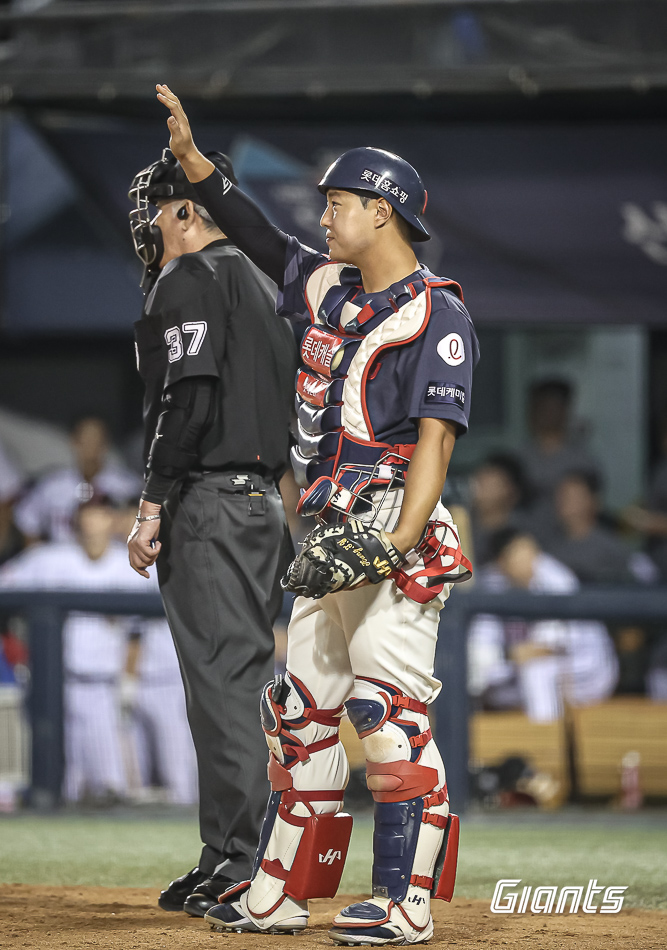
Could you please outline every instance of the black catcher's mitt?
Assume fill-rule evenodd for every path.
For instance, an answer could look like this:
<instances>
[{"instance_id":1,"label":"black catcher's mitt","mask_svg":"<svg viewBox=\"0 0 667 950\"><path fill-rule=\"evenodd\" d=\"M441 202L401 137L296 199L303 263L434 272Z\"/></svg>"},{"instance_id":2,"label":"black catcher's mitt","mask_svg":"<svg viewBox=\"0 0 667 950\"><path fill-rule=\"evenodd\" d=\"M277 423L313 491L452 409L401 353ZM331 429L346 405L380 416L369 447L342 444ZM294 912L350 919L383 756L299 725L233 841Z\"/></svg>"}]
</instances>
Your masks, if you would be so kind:
<instances>
[{"instance_id":1,"label":"black catcher's mitt","mask_svg":"<svg viewBox=\"0 0 667 950\"><path fill-rule=\"evenodd\" d=\"M317 527L304 539L302 552L295 558L281 582L283 589L304 596L318 599L332 592L355 587L365 578L375 585L386 578L404 562L404 555L393 546L382 529L369 528L359 521L351 519L344 523Z\"/></svg>"}]
</instances>

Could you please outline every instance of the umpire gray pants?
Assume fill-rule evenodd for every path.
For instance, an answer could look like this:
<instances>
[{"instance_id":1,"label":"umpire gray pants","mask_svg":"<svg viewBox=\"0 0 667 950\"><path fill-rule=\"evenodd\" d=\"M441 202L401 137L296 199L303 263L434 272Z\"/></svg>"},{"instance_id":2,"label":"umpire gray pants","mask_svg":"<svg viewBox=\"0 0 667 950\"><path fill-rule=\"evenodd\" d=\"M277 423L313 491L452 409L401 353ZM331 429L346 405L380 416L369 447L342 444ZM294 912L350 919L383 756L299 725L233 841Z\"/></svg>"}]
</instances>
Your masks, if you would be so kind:
<instances>
[{"instance_id":1,"label":"umpire gray pants","mask_svg":"<svg viewBox=\"0 0 667 950\"><path fill-rule=\"evenodd\" d=\"M242 479L230 473L193 474L166 500L160 534L162 548L157 563L159 583L184 682L188 715L198 761L201 837L204 844L199 866L207 875L217 870L233 881L249 879L269 792L266 773L267 749L259 719L259 700L262 687L274 677L274 640L272 627L282 601L279 579L291 547L281 497L274 483L251 474L252 485L264 494L258 497L245 494Z\"/></svg>"}]
</instances>

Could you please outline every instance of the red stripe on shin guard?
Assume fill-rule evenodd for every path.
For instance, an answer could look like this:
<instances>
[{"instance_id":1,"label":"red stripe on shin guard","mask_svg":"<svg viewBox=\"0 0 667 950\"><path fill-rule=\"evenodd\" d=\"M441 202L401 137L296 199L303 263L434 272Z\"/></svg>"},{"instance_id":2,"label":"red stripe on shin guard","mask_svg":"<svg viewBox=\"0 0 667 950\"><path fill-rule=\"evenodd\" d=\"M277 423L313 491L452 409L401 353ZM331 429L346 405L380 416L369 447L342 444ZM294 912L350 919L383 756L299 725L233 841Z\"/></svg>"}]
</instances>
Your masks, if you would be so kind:
<instances>
[{"instance_id":1,"label":"red stripe on shin guard","mask_svg":"<svg viewBox=\"0 0 667 950\"><path fill-rule=\"evenodd\" d=\"M436 890L432 897L450 902L453 895L456 875L459 839L459 818L455 815L450 815L447 829L445 831L445 859Z\"/></svg>"},{"instance_id":2,"label":"red stripe on shin guard","mask_svg":"<svg viewBox=\"0 0 667 950\"><path fill-rule=\"evenodd\" d=\"M377 763L366 761L367 784L372 793L374 800L381 802L401 802L415 796L425 797L438 783L439 777L436 769L403 760L386 763Z\"/></svg>"}]
</instances>

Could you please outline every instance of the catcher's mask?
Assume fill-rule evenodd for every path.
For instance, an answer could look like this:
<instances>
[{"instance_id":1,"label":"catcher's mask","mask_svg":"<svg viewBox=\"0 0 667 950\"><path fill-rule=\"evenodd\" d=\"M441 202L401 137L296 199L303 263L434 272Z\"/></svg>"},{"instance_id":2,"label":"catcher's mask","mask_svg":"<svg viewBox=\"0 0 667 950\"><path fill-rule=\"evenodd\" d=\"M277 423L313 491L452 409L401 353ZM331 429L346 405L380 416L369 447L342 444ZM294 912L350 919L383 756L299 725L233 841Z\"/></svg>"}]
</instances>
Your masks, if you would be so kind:
<instances>
[{"instance_id":1,"label":"catcher's mask","mask_svg":"<svg viewBox=\"0 0 667 950\"><path fill-rule=\"evenodd\" d=\"M166 147L160 159L135 175L127 196L136 205L129 213L131 232L135 250L144 265L144 272L141 283L142 288L156 278L160 268L159 264L164 252L162 233L149 206L160 200L172 200L187 199L198 203L198 195L171 150ZM230 159L221 152L213 151L205 155L226 178L237 184Z\"/></svg>"}]
</instances>

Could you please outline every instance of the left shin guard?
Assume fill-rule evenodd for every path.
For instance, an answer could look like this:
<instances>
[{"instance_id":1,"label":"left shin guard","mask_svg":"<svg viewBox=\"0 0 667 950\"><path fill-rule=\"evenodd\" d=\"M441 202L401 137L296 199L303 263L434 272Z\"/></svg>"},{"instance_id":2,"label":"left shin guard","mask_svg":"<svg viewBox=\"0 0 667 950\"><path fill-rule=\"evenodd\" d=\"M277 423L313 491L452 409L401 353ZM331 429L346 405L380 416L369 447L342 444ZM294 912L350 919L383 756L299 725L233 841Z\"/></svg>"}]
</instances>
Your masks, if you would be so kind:
<instances>
[{"instance_id":1,"label":"left shin guard","mask_svg":"<svg viewBox=\"0 0 667 950\"><path fill-rule=\"evenodd\" d=\"M342 707L320 710L304 684L288 672L285 677L268 684L263 693L261 707L263 725L270 751L268 774L272 789L256 855L250 888L241 899L243 909L260 929L267 929L283 916L293 916L309 897L334 897L341 877L351 834L352 817L340 813L348 772L346 757L339 741L339 719Z\"/></svg>"},{"instance_id":2,"label":"left shin guard","mask_svg":"<svg viewBox=\"0 0 667 950\"><path fill-rule=\"evenodd\" d=\"M458 836L458 817L450 816L443 765L429 727L426 705L405 695L389 684L357 679L355 683L354 695L346 704L348 715L363 742L367 760L367 783L375 800L375 821L373 875L373 898L388 900L392 906L400 905L401 914L418 931L427 926L430 919L430 897L451 900L455 873Z\"/></svg>"}]
</instances>

